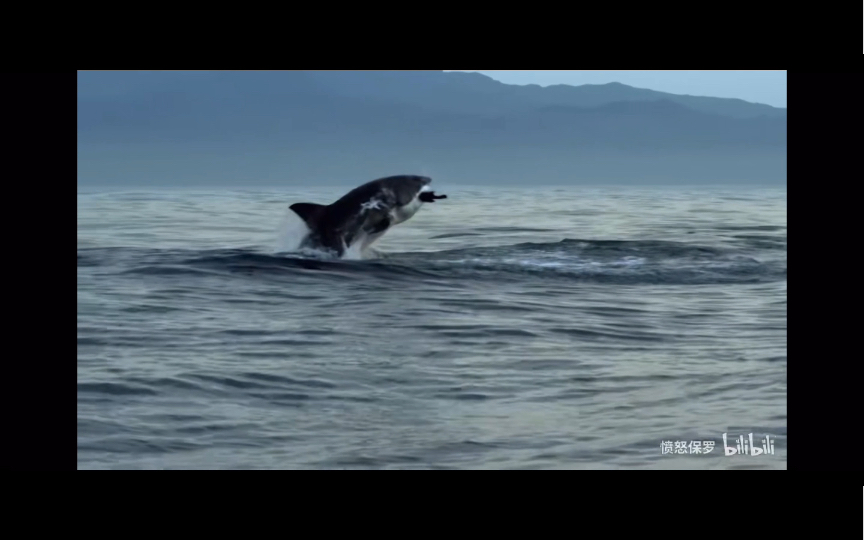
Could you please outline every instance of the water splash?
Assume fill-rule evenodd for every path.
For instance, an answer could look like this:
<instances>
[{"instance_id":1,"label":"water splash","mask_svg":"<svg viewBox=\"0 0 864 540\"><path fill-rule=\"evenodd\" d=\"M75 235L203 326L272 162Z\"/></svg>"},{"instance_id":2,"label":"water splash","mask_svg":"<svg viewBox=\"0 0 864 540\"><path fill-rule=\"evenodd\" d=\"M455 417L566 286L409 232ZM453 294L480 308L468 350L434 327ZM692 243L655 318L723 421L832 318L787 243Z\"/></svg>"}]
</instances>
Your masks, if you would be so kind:
<instances>
[{"instance_id":1,"label":"water splash","mask_svg":"<svg viewBox=\"0 0 864 540\"><path fill-rule=\"evenodd\" d=\"M287 208L277 231L277 237L274 248L274 253L293 253L300 250L303 240L307 237L310 232L309 228L301 218L291 210Z\"/></svg>"}]
</instances>

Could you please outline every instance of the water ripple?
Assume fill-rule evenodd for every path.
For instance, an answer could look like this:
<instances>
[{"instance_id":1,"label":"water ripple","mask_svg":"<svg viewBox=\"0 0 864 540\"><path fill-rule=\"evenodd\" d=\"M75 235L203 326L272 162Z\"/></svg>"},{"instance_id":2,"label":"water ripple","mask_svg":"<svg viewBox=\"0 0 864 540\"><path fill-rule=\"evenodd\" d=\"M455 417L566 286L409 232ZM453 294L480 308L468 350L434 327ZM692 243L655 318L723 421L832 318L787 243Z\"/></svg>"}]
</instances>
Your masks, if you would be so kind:
<instances>
[{"instance_id":1,"label":"water ripple","mask_svg":"<svg viewBox=\"0 0 864 540\"><path fill-rule=\"evenodd\" d=\"M124 469L447 469L786 468L786 190L517 189L472 190L446 190L449 197L386 234L377 260L343 261L279 248L289 202L328 198L315 190L240 193L167 191L78 194L78 458L81 469ZM775 455L734 459L723 456L721 434L746 435L776 438ZM661 441L714 441L714 452L702 455L661 453Z\"/></svg>"}]
</instances>

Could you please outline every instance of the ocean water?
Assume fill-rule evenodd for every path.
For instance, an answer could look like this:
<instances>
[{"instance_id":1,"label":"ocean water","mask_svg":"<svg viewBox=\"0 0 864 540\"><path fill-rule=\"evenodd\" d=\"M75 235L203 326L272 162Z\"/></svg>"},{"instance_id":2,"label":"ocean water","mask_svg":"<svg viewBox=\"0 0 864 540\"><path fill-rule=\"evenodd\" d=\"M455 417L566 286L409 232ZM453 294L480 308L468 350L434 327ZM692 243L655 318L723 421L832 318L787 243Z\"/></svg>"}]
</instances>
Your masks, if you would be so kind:
<instances>
[{"instance_id":1,"label":"ocean water","mask_svg":"<svg viewBox=\"0 0 864 540\"><path fill-rule=\"evenodd\" d=\"M382 254L375 260L334 261L285 251L296 245L303 224L286 209L291 202L331 202L353 187L308 189L103 191L78 189L78 464L81 469L786 469L787 248L786 189L743 188L508 188L451 186L439 181L431 186L450 198L423 207L412 219L391 229L375 246ZM767 437L766 454L728 455L724 448L752 435L760 450Z\"/></svg>"}]
</instances>

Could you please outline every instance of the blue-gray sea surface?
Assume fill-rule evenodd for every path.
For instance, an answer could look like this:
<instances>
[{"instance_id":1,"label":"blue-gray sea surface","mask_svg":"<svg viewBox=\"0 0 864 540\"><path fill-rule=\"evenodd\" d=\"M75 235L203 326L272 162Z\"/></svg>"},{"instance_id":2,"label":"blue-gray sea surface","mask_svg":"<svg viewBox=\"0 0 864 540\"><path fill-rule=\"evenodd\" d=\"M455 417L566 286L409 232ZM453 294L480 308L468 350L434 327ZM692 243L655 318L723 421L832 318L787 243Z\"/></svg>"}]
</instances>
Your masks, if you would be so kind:
<instances>
[{"instance_id":1,"label":"blue-gray sea surface","mask_svg":"<svg viewBox=\"0 0 864 540\"><path fill-rule=\"evenodd\" d=\"M286 208L295 201L330 203L350 188L117 192L78 190L78 464L81 469L379 469L786 468L787 251L786 190L746 188L469 188L437 182L432 187L450 197L425 206L410 220L393 228L376 245L384 257L365 261L330 261L277 252L290 245L300 223ZM773 454L725 456L722 434L731 446L739 436L773 444ZM712 451L695 453L693 441L714 443Z\"/></svg>"}]
</instances>

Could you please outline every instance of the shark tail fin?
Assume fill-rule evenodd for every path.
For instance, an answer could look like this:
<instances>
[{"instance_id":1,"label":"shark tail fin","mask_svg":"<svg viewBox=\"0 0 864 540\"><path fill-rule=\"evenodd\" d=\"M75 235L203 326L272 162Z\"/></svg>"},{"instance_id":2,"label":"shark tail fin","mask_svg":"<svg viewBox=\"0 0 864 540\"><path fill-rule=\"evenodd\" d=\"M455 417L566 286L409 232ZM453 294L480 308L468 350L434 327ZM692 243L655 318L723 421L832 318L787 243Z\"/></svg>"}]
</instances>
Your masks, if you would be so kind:
<instances>
[{"instance_id":1,"label":"shark tail fin","mask_svg":"<svg viewBox=\"0 0 864 540\"><path fill-rule=\"evenodd\" d=\"M313 203L295 203L290 206L290 209L296 213L306 224L311 231L317 231L318 227L327 207L324 205Z\"/></svg>"}]
</instances>

